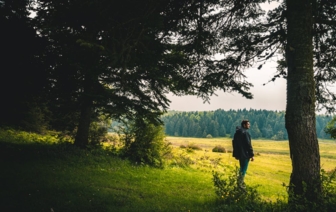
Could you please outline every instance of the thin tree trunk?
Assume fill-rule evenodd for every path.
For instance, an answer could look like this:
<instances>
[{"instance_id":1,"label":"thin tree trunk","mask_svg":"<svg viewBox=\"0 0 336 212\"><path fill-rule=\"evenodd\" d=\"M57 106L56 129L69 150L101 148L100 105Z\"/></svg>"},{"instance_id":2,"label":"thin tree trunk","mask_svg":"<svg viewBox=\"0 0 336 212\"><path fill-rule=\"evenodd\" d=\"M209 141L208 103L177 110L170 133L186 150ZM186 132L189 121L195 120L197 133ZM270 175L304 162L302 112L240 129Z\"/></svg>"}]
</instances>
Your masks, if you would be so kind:
<instances>
[{"instance_id":1,"label":"thin tree trunk","mask_svg":"<svg viewBox=\"0 0 336 212\"><path fill-rule=\"evenodd\" d=\"M91 86L90 79L86 78L88 79L85 79L85 84L83 96L83 101L82 101L80 118L74 144L79 147L84 148L89 144L89 130L91 122L92 113L93 109L93 102L89 94L91 90Z\"/></svg>"},{"instance_id":2,"label":"thin tree trunk","mask_svg":"<svg viewBox=\"0 0 336 212\"><path fill-rule=\"evenodd\" d=\"M287 88L286 123L286 127L289 139L290 155L292 163L292 171L290 179L291 191L295 194L301 195L311 201L317 201L321 190L320 177L320 160L319 147L316 132L315 105L315 87L313 65L312 25L313 27L312 16L312 8L309 0L286 0L287 8L288 37L287 40L286 57L288 68ZM307 191L304 190L306 184Z\"/></svg>"},{"instance_id":3,"label":"thin tree trunk","mask_svg":"<svg viewBox=\"0 0 336 212\"><path fill-rule=\"evenodd\" d=\"M82 105L82 106L79 123L78 126L77 133L76 135L74 144L79 147L84 148L89 144L89 128L91 123L92 107L90 103L91 102L87 102Z\"/></svg>"}]
</instances>

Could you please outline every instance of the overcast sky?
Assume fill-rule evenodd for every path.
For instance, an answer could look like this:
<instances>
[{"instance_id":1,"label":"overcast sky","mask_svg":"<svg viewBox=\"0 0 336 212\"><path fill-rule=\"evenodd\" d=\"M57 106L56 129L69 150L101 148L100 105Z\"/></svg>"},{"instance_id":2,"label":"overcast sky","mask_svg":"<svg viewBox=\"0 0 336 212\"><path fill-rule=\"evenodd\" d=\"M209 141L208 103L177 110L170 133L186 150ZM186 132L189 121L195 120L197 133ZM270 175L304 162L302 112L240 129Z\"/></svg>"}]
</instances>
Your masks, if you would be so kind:
<instances>
[{"instance_id":1,"label":"overcast sky","mask_svg":"<svg viewBox=\"0 0 336 212\"><path fill-rule=\"evenodd\" d=\"M187 96L179 97L171 94L167 97L172 101L170 105L170 110L187 111L207 111L221 109L227 110L232 109L236 110L239 109L262 109L271 110L284 111L286 106L286 81L283 79L278 79L274 82L267 83L272 77L276 71L276 62L268 62L260 71L256 68L252 68L245 71L245 75L247 76L247 80L254 85L250 90L254 96L252 100L242 97L242 95L235 92L231 93L225 93L222 91L218 91L217 96L213 96L210 101L210 103L203 103L203 100L194 96ZM262 85L268 83L264 86Z\"/></svg>"},{"instance_id":2,"label":"overcast sky","mask_svg":"<svg viewBox=\"0 0 336 212\"><path fill-rule=\"evenodd\" d=\"M194 96L184 96L180 97L169 94L168 97L171 101L169 110L186 111L211 111L219 109L229 110L232 109L236 110L239 109L261 109L281 111L285 111L286 105L286 79L278 79L274 82L266 83L272 78L276 72L276 58L267 62L260 71L256 67L247 70L243 73L247 76L247 81L255 85L250 90L254 97L253 99L247 99L236 93L225 93L222 91L218 91L217 96L213 96L210 101L210 103L203 103L203 100ZM280 3L276 2L272 2L271 4L265 3L261 7L266 10L275 8ZM336 93L336 85L330 85L329 89ZM321 111L317 113L325 113ZM267 85L263 86L264 82Z\"/></svg>"},{"instance_id":3,"label":"overcast sky","mask_svg":"<svg viewBox=\"0 0 336 212\"><path fill-rule=\"evenodd\" d=\"M222 91L218 91L217 96L213 96L210 101L210 103L203 103L203 100L194 96L187 96L179 97L171 94L167 97L172 101L170 105L170 110L187 111L205 111L221 109L227 110L232 109L262 109L271 110L284 111L286 106L286 81L283 79L278 79L274 82L269 83L264 86L262 85L268 82L276 72L276 62L271 61L263 65L263 69L252 68L245 71L245 75L247 76L247 80L254 85L250 90L255 97L251 100L243 97L237 93L225 93ZM266 10L272 9L278 5L278 2L273 2L270 4L266 3L261 7Z\"/></svg>"}]
</instances>

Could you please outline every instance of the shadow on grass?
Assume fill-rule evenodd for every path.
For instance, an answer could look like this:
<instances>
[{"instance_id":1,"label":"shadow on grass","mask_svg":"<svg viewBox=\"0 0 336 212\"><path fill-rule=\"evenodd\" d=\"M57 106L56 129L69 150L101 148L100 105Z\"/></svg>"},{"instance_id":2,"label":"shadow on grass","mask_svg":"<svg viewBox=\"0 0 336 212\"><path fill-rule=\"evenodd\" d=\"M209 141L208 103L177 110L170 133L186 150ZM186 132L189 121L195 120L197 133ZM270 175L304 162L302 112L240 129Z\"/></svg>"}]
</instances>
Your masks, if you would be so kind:
<instances>
[{"instance_id":1,"label":"shadow on grass","mask_svg":"<svg viewBox=\"0 0 336 212\"><path fill-rule=\"evenodd\" d=\"M20 143L0 142L0 165L1 169L0 180L0 211L8 212L29 211L36 212L40 211L69 212L82 211L80 212L107 211L188 211L190 204L195 210L191 211L213 211L214 206L212 202L203 203L192 199L188 203L174 200L166 200L165 193L161 193L160 186L155 184L157 191L148 191L147 186L151 186L142 178L129 177L128 175L143 174L143 172L136 173L136 169L128 162L110 154L110 152L100 149L83 150L66 143L58 144L28 143ZM155 175L157 172L153 169L148 169L149 175ZM167 203L162 204L161 201Z\"/></svg>"},{"instance_id":2,"label":"shadow on grass","mask_svg":"<svg viewBox=\"0 0 336 212\"><path fill-rule=\"evenodd\" d=\"M106 211L104 202L107 198L95 191L94 187L83 184L88 179L82 165L85 160L81 159L80 155L85 155L85 153L73 148L69 148L66 144L39 144L35 143L29 144L16 144L0 142L0 164L2 174L0 176L1 187L0 194L0 211L51 211L51 209L55 211ZM76 158L76 162L71 160Z\"/></svg>"}]
</instances>

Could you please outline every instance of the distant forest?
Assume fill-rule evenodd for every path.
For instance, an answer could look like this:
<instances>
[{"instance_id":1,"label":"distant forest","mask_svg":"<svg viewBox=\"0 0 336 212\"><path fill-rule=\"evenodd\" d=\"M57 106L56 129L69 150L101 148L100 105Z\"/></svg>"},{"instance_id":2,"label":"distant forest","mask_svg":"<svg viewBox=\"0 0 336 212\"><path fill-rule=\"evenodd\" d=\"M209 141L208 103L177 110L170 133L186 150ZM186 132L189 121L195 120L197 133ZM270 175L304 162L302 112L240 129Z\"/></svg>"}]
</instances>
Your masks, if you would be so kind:
<instances>
[{"instance_id":1,"label":"distant forest","mask_svg":"<svg viewBox=\"0 0 336 212\"><path fill-rule=\"evenodd\" d=\"M170 136L193 137L205 138L206 137L232 137L235 131L235 127L240 125L241 121L247 118L250 122L251 126L249 131L253 139L260 138L265 138L275 140L284 140L289 139L285 127L285 112L280 111L258 110L251 109L249 110L244 109L240 110L231 110L227 111L220 109L215 111L189 112L170 111L161 117L164 124L166 134ZM324 132L325 125L333 118L331 116L323 115L316 115L316 129L318 138L329 138L331 137Z\"/></svg>"}]
</instances>

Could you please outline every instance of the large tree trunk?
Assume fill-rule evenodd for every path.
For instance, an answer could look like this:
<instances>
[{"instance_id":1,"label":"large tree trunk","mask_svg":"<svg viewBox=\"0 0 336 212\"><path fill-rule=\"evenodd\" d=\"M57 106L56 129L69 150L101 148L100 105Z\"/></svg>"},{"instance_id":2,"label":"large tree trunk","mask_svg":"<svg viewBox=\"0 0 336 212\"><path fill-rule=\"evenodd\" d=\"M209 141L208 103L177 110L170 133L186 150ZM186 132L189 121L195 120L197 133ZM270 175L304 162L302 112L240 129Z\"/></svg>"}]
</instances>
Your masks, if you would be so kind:
<instances>
[{"instance_id":1,"label":"large tree trunk","mask_svg":"<svg viewBox=\"0 0 336 212\"><path fill-rule=\"evenodd\" d=\"M287 8L288 33L286 55L288 69L287 88L286 123L286 127L289 139L290 155L292 163L292 171L290 179L291 191L295 194L301 195L311 201L317 201L321 190L320 177L320 159L318 142L316 133L315 110L315 87L313 65L312 25L313 25L311 4L309 0L286 0ZM307 192L304 191L305 185L307 185Z\"/></svg>"}]
</instances>

